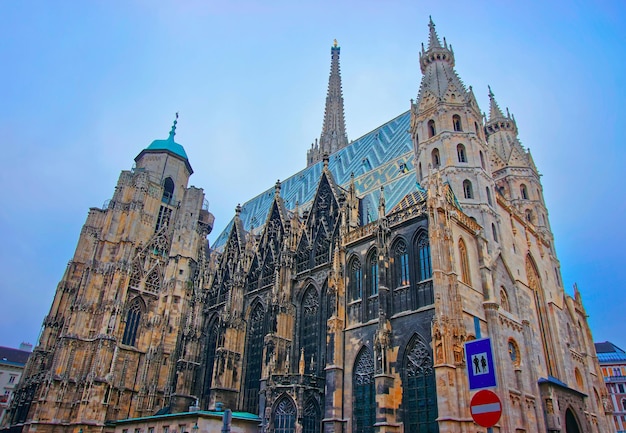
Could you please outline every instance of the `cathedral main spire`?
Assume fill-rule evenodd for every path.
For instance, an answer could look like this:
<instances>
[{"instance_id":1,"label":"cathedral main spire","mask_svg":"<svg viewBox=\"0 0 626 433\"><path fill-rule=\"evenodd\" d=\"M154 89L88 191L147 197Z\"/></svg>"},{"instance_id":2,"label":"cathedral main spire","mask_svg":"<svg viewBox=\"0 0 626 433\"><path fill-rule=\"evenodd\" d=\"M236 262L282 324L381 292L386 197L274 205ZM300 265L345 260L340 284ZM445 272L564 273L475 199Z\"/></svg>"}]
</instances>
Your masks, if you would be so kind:
<instances>
[{"instance_id":1,"label":"cathedral main spire","mask_svg":"<svg viewBox=\"0 0 626 433\"><path fill-rule=\"evenodd\" d=\"M322 132L318 143L315 143L307 153L307 166L313 165L322 159L324 154L331 154L347 146L348 142L345 125L344 110L339 60L340 54L340 48L335 38L331 51L331 65Z\"/></svg>"}]
</instances>

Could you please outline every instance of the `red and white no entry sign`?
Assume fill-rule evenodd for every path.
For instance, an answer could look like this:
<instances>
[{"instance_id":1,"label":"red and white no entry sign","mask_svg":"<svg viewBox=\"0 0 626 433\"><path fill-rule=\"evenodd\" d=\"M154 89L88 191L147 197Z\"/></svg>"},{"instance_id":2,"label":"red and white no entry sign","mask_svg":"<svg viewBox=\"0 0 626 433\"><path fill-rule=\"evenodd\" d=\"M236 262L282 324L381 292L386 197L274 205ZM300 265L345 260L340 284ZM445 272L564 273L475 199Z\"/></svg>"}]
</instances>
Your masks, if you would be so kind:
<instances>
[{"instance_id":1,"label":"red and white no entry sign","mask_svg":"<svg viewBox=\"0 0 626 433\"><path fill-rule=\"evenodd\" d=\"M495 425L500 418L502 411L502 405L498 396L493 392L489 390L481 390L474 395L471 400L470 405L471 414L474 421L479 425L483 427L491 427Z\"/></svg>"}]
</instances>

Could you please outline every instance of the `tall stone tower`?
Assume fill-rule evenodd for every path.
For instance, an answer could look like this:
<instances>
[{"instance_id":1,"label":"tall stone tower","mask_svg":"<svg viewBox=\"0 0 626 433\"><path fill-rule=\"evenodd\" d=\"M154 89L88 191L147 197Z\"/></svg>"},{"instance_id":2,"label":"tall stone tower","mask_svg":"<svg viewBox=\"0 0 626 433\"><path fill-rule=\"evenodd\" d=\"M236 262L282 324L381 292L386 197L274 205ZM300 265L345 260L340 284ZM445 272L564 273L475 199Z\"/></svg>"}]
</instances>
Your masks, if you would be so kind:
<instances>
[{"instance_id":1,"label":"tall stone tower","mask_svg":"<svg viewBox=\"0 0 626 433\"><path fill-rule=\"evenodd\" d=\"M339 60L340 54L340 48L335 39L333 47L331 47L331 68L325 108L323 127L319 142L316 141L307 152L307 166L312 165L322 160L325 153L329 155L347 146L348 142L345 125L344 110L341 81Z\"/></svg>"},{"instance_id":2,"label":"tall stone tower","mask_svg":"<svg viewBox=\"0 0 626 433\"><path fill-rule=\"evenodd\" d=\"M112 198L104 208L91 208L80 235L76 251L58 287L49 313L44 322L40 341L27 365L9 418L12 425L23 425L23 431L56 432L100 432L107 421L152 414L165 405L188 404L193 400L174 395L172 387L176 380L181 334L195 319L190 313L199 276L198 264L208 247L206 237L212 228L213 217L208 211L202 189L187 186L192 169L183 147L174 141L176 120L168 138L154 141L135 158L136 167L129 171L122 171Z\"/></svg>"},{"instance_id":3,"label":"tall stone tower","mask_svg":"<svg viewBox=\"0 0 626 433\"><path fill-rule=\"evenodd\" d=\"M412 105L411 133L416 152L418 182L428 188L434 176L438 176L451 187L464 211L485 228L491 227L489 236L497 240L497 233L494 202L494 185L489 164L489 151L485 140L482 123L482 116L471 87L467 90L454 69L455 61L454 52L444 39L442 44L435 30L435 26L431 18L429 25L429 41L427 51L423 46L420 55L420 65L423 76L417 99Z\"/></svg>"},{"instance_id":4,"label":"tall stone tower","mask_svg":"<svg viewBox=\"0 0 626 433\"><path fill-rule=\"evenodd\" d=\"M508 199L524 216L526 220L551 239L553 239L548 219L548 213L543 197L543 190L540 180L540 176L529 150L524 149L519 140L517 125L514 117L507 111L506 117L496 102L493 92L489 89L490 107L488 120L485 126L485 132L491 156L491 168L498 192Z\"/></svg>"}]
</instances>

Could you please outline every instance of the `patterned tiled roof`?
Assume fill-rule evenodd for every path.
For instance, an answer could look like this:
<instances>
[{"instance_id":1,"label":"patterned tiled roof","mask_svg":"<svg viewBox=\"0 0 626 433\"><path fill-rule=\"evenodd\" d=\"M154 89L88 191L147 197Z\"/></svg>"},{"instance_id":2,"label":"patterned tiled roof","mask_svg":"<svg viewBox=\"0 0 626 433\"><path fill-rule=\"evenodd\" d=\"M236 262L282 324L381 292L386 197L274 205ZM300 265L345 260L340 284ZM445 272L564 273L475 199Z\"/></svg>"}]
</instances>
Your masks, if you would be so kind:
<instances>
[{"instance_id":1,"label":"patterned tiled roof","mask_svg":"<svg viewBox=\"0 0 626 433\"><path fill-rule=\"evenodd\" d=\"M356 193L362 199L363 221L367 222L377 219L377 212L380 194L380 187L384 185L384 191L387 209L392 209L408 194L421 189L417 182L413 162L413 150L412 141L408 132L410 127L410 112L407 111L351 143L351 144L330 156L329 161L329 169L338 185L348 190L352 173L354 173ZM281 182L281 196L287 209L293 210L298 202L301 211L309 206L314 196L323 168L323 161L302 170ZM274 187L272 187L243 204L240 217L244 227L248 231L253 227L257 229L264 224L269 210L274 198ZM227 239L233 222L232 220L214 242L213 248L220 250Z\"/></svg>"}]
</instances>

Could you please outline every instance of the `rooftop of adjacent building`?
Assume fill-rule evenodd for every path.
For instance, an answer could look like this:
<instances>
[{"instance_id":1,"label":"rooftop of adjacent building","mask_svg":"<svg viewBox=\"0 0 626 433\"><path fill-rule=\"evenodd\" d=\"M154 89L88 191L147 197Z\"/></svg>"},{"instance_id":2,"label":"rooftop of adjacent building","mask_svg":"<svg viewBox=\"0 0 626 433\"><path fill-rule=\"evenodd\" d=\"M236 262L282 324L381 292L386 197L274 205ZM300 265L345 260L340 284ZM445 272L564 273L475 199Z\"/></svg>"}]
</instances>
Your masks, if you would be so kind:
<instances>
[{"instance_id":1,"label":"rooftop of adjacent building","mask_svg":"<svg viewBox=\"0 0 626 433\"><path fill-rule=\"evenodd\" d=\"M626 362L626 352L614 344L608 341L604 341L606 342L594 343L595 349L600 363Z\"/></svg>"},{"instance_id":2,"label":"rooftop of adjacent building","mask_svg":"<svg viewBox=\"0 0 626 433\"><path fill-rule=\"evenodd\" d=\"M19 349L12 348L0 346L0 364L10 365L17 366L24 366L26 363L31 353L32 349L32 345L24 343L22 343Z\"/></svg>"}]
</instances>

